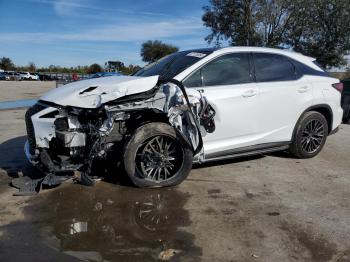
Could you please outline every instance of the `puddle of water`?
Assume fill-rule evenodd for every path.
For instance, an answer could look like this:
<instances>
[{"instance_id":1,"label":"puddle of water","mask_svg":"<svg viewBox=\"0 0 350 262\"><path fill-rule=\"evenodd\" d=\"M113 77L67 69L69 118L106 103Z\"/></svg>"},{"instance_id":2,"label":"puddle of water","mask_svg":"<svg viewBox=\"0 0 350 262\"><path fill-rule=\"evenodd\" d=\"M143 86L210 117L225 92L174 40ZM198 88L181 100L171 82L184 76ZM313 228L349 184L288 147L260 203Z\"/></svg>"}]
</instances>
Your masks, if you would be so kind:
<instances>
[{"instance_id":1,"label":"puddle of water","mask_svg":"<svg viewBox=\"0 0 350 262\"><path fill-rule=\"evenodd\" d=\"M25 100L20 100L8 101L0 102L0 110L3 109L7 109L24 108L29 107L33 105L37 102L37 99L23 99Z\"/></svg>"},{"instance_id":2,"label":"puddle of water","mask_svg":"<svg viewBox=\"0 0 350 262\"><path fill-rule=\"evenodd\" d=\"M36 199L31 199L31 203L38 203L25 209L33 219L35 230L40 233L42 243L49 243L50 247L61 252L59 253L80 259L91 261L151 261L158 260L160 255L167 250L175 250L173 259L189 258L193 261L200 260L201 248L194 246L194 235L183 230L191 224L189 213L184 206L190 196L175 189L141 189L119 186L106 183L100 183L94 187L90 188L77 185L64 185L47 194L38 195ZM10 227L13 231L22 228L17 225Z\"/></svg>"}]
</instances>

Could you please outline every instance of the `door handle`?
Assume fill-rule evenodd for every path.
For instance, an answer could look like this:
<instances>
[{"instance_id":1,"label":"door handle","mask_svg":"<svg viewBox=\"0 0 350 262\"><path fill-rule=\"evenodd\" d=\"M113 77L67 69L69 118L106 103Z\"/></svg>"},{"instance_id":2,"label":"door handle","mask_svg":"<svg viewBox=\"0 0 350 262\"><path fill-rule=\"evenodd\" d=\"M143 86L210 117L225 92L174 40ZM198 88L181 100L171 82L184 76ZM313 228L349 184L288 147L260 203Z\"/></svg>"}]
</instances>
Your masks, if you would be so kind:
<instances>
[{"instance_id":1,"label":"door handle","mask_svg":"<svg viewBox=\"0 0 350 262\"><path fill-rule=\"evenodd\" d=\"M246 91L241 95L246 98L255 96L256 94L257 96L257 91L253 89L251 89Z\"/></svg>"},{"instance_id":2,"label":"door handle","mask_svg":"<svg viewBox=\"0 0 350 262\"><path fill-rule=\"evenodd\" d=\"M308 86L304 86L298 89L298 91L299 93L303 93L308 92L310 88Z\"/></svg>"}]
</instances>

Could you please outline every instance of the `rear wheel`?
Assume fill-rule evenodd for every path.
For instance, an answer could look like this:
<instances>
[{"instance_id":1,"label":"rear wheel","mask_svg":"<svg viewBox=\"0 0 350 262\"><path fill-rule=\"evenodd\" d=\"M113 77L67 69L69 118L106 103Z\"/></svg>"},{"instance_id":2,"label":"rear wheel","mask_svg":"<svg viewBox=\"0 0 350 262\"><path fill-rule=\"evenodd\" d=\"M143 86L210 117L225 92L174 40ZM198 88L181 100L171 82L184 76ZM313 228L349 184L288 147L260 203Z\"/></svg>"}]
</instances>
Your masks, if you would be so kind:
<instances>
[{"instance_id":1,"label":"rear wheel","mask_svg":"<svg viewBox=\"0 0 350 262\"><path fill-rule=\"evenodd\" d=\"M126 173L134 184L139 187L154 187L173 186L182 182L188 175L192 167L193 154L186 141L176 132L174 128L164 123L149 123L137 129L125 147L124 152L124 165Z\"/></svg>"},{"instance_id":2,"label":"rear wheel","mask_svg":"<svg viewBox=\"0 0 350 262\"><path fill-rule=\"evenodd\" d=\"M310 158L316 156L322 149L326 141L328 134L328 125L327 121L323 115L318 112L311 111L304 114L298 123L296 129L290 149L292 154L299 158Z\"/></svg>"}]
</instances>

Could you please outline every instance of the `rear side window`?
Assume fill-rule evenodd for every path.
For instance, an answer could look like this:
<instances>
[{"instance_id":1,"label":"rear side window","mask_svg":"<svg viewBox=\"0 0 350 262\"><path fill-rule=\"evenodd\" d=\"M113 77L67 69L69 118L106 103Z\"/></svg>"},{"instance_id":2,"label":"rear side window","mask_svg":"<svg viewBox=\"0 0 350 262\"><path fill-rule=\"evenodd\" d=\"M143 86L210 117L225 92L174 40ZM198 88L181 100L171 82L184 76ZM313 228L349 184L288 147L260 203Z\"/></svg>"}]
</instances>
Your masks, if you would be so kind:
<instances>
[{"instance_id":1,"label":"rear side window","mask_svg":"<svg viewBox=\"0 0 350 262\"><path fill-rule=\"evenodd\" d=\"M220 56L222 57L217 58L205 65L200 69L195 72L189 77L184 81L185 86L190 87L208 86L231 85L238 84L247 83L251 82L249 56L249 54L245 53L237 53Z\"/></svg>"},{"instance_id":2,"label":"rear side window","mask_svg":"<svg viewBox=\"0 0 350 262\"><path fill-rule=\"evenodd\" d=\"M256 81L259 82L283 81L287 81L296 79L296 73L294 65L285 57L280 55L272 54L259 53L255 53L254 55L255 71Z\"/></svg>"},{"instance_id":3,"label":"rear side window","mask_svg":"<svg viewBox=\"0 0 350 262\"><path fill-rule=\"evenodd\" d=\"M291 59L291 61L295 66L300 76L301 75L310 75L317 76L330 77L329 73L324 70L316 61L313 61L313 63L318 66L320 70L322 70L323 71L316 70L300 62Z\"/></svg>"}]
</instances>

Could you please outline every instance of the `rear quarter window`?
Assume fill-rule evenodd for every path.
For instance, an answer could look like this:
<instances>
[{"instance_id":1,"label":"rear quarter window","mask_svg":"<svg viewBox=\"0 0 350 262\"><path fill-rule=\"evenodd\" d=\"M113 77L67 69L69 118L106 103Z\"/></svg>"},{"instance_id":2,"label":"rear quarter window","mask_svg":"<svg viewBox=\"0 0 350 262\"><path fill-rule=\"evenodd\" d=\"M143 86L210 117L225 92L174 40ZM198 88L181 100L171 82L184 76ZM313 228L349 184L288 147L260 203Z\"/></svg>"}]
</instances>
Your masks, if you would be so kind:
<instances>
[{"instance_id":1,"label":"rear quarter window","mask_svg":"<svg viewBox=\"0 0 350 262\"><path fill-rule=\"evenodd\" d=\"M318 66L320 70L316 70L298 61L291 59L291 61L295 66L297 70L297 71L300 76L305 75L319 76L330 77L330 74L323 69L316 61L313 61L313 63Z\"/></svg>"},{"instance_id":2,"label":"rear quarter window","mask_svg":"<svg viewBox=\"0 0 350 262\"><path fill-rule=\"evenodd\" d=\"M289 81L296 79L296 72L295 67L289 60L289 59L283 56L275 54L259 53L255 53L254 56L255 71L256 81L259 82Z\"/></svg>"}]
</instances>

